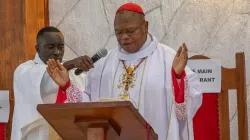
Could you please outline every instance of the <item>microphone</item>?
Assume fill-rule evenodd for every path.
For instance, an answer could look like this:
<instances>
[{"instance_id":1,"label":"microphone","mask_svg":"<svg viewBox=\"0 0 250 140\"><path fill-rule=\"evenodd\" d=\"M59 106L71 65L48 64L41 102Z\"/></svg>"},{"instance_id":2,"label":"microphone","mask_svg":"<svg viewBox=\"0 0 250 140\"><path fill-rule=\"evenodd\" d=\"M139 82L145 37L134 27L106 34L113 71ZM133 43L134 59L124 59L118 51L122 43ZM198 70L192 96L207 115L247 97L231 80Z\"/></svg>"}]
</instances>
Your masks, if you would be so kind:
<instances>
[{"instance_id":1,"label":"microphone","mask_svg":"<svg viewBox=\"0 0 250 140\"><path fill-rule=\"evenodd\" d=\"M91 58L93 62L94 63L98 61L100 59L106 56L108 52L105 48L100 49L92 58ZM75 71L75 75L79 75L84 71L81 69L76 69Z\"/></svg>"}]
</instances>

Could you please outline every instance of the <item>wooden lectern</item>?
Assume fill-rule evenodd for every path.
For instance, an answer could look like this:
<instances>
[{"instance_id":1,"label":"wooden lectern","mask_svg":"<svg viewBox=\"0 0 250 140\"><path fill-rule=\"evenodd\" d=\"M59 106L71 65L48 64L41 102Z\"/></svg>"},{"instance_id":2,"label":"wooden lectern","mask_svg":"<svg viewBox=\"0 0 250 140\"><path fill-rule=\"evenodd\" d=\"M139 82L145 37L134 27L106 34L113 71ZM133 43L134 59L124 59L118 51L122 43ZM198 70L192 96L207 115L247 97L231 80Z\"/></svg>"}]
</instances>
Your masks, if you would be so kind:
<instances>
[{"instance_id":1,"label":"wooden lectern","mask_svg":"<svg viewBox=\"0 0 250 140\"><path fill-rule=\"evenodd\" d=\"M139 113L135 107L128 101L114 101L110 102L89 102L83 103L61 104L42 104L38 105L37 109L44 118L54 129L61 137L64 140L145 140L149 137L150 140L157 140L158 138L157 133L156 135L152 129L147 129L147 123Z\"/></svg>"}]
</instances>

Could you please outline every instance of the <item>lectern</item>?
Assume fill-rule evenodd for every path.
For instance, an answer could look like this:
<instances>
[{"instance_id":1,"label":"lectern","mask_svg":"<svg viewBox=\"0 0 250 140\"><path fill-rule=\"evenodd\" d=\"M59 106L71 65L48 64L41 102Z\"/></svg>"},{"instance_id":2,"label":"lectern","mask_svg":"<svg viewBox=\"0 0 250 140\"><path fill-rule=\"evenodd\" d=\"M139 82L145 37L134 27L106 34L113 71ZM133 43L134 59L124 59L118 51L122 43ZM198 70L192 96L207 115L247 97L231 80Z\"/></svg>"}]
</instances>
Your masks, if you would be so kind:
<instances>
[{"instance_id":1,"label":"lectern","mask_svg":"<svg viewBox=\"0 0 250 140\"><path fill-rule=\"evenodd\" d=\"M150 140L157 140L158 138L157 134L152 129L148 129L147 123L134 106L128 101L113 101L111 102L89 102L83 103L61 104L42 104L38 105L37 110L54 129L60 136L64 140Z\"/></svg>"}]
</instances>

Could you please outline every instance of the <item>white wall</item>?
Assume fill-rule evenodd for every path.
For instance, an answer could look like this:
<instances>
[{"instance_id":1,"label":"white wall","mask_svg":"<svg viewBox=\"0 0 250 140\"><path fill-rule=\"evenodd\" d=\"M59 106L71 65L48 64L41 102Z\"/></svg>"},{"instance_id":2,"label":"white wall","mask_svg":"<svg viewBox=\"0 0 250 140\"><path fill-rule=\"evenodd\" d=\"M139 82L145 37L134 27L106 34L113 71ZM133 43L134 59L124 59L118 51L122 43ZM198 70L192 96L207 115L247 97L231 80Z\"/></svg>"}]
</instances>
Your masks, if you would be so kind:
<instances>
[{"instance_id":1,"label":"white wall","mask_svg":"<svg viewBox=\"0 0 250 140\"><path fill-rule=\"evenodd\" d=\"M142 6L146 14L146 18L149 22L150 31L163 43L175 49L177 49L181 43L186 42L190 51L190 55L195 54L202 54L214 58L220 58L224 67L235 67L235 53L238 52L244 51L246 56L247 76L247 89L249 95L250 87L250 15L250 0L133 0ZM91 55L95 53L100 48L104 47L109 49L115 47L117 43L113 31L113 22L116 9L127 0L50 0L50 24L59 28L65 36L65 40L67 47L65 57L67 59L73 58L77 56L86 54ZM237 126L236 97L235 92L230 92L230 109L231 131L231 140L237 140ZM248 106L248 112L250 112L250 103Z\"/></svg>"}]
</instances>

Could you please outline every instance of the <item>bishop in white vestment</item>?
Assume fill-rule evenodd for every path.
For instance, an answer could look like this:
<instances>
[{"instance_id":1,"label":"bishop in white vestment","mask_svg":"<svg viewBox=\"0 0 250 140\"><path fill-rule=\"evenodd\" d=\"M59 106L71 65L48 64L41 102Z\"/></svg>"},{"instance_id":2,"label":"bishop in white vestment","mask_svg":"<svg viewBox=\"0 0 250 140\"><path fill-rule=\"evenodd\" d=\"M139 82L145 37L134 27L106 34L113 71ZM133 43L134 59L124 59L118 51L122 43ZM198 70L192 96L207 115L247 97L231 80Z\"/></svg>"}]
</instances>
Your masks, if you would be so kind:
<instances>
[{"instance_id":1,"label":"bishop in white vestment","mask_svg":"<svg viewBox=\"0 0 250 140\"><path fill-rule=\"evenodd\" d=\"M18 66L14 74L14 94L15 100L13 120L12 129L11 140L50 140L49 137L50 133L48 124L42 117L38 112L36 108L38 104L49 104L60 103L63 98L66 99L67 97L60 96L58 93L59 86L51 79L46 70L47 64L43 60L47 60L47 57L57 59L62 59L64 48L63 38L62 34L58 30L53 27L47 27L40 30L43 31L37 34L41 35L37 38L44 38L37 43L42 46L36 46L45 50L36 51L38 52L35 57L34 60L30 60ZM76 77L73 71L69 71L71 80L72 83L82 90L84 89L84 74ZM45 39L47 36L50 38ZM51 45L45 45L49 43Z\"/></svg>"},{"instance_id":2,"label":"bishop in white vestment","mask_svg":"<svg viewBox=\"0 0 250 140\"><path fill-rule=\"evenodd\" d=\"M86 76L85 86L85 90L82 91L69 81L67 72L61 64L53 60L49 60L47 69L52 78L61 87L63 92L65 92L69 95L80 97L82 102L95 101L102 99L110 99L129 100L137 108L139 112L151 126L158 135L158 140L193 140L193 127L192 119L202 103L202 94L197 76L186 66L187 60L187 49L185 43L181 46L177 53L169 47L158 42L155 36L147 31L147 23L144 19L144 14L139 5L132 3L126 3L117 10L115 22L115 32L119 45L115 48L109 51L108 55L104 58L98 61L93 68L89 67L94 64L88 61L89 57L87 55L84 62L85 66L85 71L89 71Z\"/></svg>"}]
</instances>

